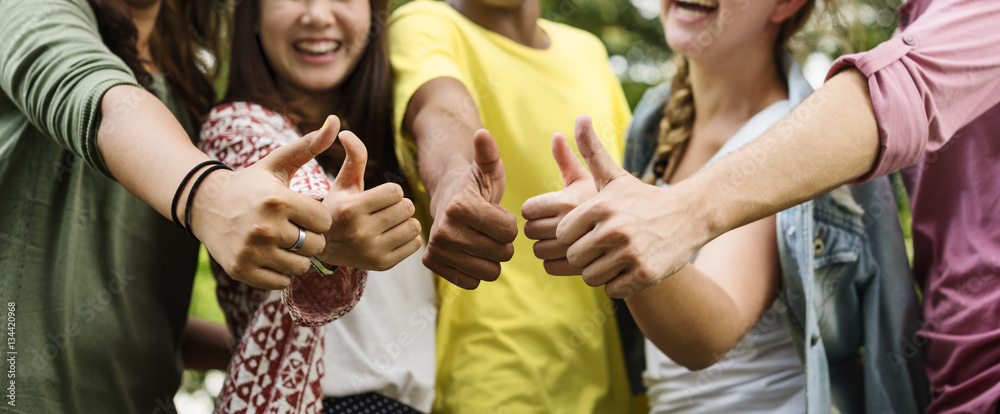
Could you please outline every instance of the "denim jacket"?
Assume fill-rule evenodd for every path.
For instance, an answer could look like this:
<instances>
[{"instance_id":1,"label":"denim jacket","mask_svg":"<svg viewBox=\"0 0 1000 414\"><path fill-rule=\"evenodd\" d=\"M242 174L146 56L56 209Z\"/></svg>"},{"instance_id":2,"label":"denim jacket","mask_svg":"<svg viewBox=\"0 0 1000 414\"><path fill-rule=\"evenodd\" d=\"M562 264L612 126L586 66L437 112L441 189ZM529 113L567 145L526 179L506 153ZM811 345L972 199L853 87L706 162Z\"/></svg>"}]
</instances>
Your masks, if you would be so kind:
<instances>
[{"instance_id":1,"label":"denim jacket","mask_svg":"<svg viewBox=\"0 0 1000 414\"><path fill-rule=\"evenodd\" d=\"M786 320L806 373L807 413L921 413L929 401L929 387L923 370L920 349L913 344L919 317L918 301L908 263L893 190L888 178L884 177L863 184L840 187L815 199L777 213L776 227L783 284L779 297L787 306ZM653 158L663 110L670 95L669 85L663 84L648 90L637 107L626 136L625 169L638 176L645 170ZM794 60L787 56L789 102L796 105L803 101L812 91ZM634 333L623 332L623 344L637 343ZM635 350L626 349L631 368L635 368ZM745 142L734 145L735 150Z\"/></svg>"}]
</instances>

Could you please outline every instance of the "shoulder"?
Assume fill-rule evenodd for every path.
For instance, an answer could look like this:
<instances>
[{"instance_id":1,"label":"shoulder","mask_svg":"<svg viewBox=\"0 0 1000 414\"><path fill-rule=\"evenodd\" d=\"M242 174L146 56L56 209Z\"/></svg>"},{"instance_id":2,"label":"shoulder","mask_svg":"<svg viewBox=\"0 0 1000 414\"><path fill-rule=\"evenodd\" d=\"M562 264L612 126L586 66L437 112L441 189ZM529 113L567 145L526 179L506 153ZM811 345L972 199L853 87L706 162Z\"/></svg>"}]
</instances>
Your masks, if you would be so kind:
<instances>
[{"instance_id":1,"label":"shoulder","mask_svg":"<svg viewBox=\"0 0 1000 414\"><path fill-rule=\"evenodd\" d=\"M85 22L88 26L92 26L95 32L97 31L97 22L92 7L84 0L37 0L29 2L11 1L0 2L0 8L3 12L3 18L14 19L44 16L54 18L57 22L64 23L71 21Z\"/></svg>"},{"instance_id":2,"label":"shoulder","mask_svg":"<svg viewBox=\"0 0 1000 414\"><path fill-rule=\"evenodd\" d=\"M606 48L601 40L593 34L584 30L570 26L565 24L543 19L539 19L538 24L549 36L552 42L570 46L590 56L599 56L606 61L608 57Z\"/></svg>"},{"instance_id":3,"label":"shoulder","mask_svg":"<svg viewBox=\"0 0 1000 414\"><path fill-rule=\"evenodd\" d=\"M429 31L460 30L471 23L449 5L442 1L418 0L405 4L394 11L389 19L389 25L394 28L389 32L390 36L401 28L406 31L417 30Z\"/></svg>"}]
</instances>

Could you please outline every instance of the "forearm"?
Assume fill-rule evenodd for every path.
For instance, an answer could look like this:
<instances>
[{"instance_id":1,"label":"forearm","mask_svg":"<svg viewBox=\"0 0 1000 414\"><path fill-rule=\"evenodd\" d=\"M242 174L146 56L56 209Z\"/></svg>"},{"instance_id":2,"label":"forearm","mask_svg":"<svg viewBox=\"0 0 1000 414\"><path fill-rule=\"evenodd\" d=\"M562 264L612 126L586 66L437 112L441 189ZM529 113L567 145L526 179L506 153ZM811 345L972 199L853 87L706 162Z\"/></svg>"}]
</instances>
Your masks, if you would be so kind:
<instances>
[{"instance_id":1,"label":"forearm","mask_svg":"<svg viewBox=\"0 0 1000 414\"><path fill-rule=\"evenodd\" d=\"M825 193L840 185L862 177L872 169L879 154L880 143L876 120L865 77L853 68L836 75L769 131L747 147L720 161L705 171L675 186L674 199L686 203L692 211L705 212L704 217L697 217L704 226L702 244L729 230L772 214Z\"/></svg>"},{"instance_id":2,"label":"forearm","mask_svg":"<svg viewBox=\"0 0 1000 414\"><path fill-rule=\"evenodd\" d=\"M466 172L473 160L473 136L482 126L477 109L468 91L462 83L452 78L437 78L420 87L411 100L404 118L404 126L412 135L417 145L419 162L419 174L430 198L431 215L436 215L438 203L449 187L447 184L456 182L458 177Z\"/></svg>"},{"instance_id":3,"label":"forearm","mask_svg":"<svg viewBox=\"0 0 1000 414\"><path fill-rule=\"evenodd\" d=\"M98 147L108 168L118 181L135 196L148 204L166 217L171 217L170 207L173 196L184 175L198 163L210 159L207 155L196 148L174 116L155 96L144 90L133 86L121 85L109 89L102 100L102 115L97 139ZM202 189L223 185L229 173L225 171L216 171L209 175L202 185ZM186 188L178 205L183 206L187 196ZM184 208L177 208L177 214L183 221Z\"/></svg>"},{"instance_id":4,"label":"forearm","mask_svg":"<svg viewBox=\"0 0 1000 414\"><path fill-rule=\"evenodd\" d=\"M663 280L658 284L625 299L634 318L646 337L672 360L692 370L704 369L721 360L746 333L752 325L747 326L746 319L734 299L716 282L697 269L694 265L688 264L675 274Z\"/></svg>"},{"instance_id":5,"label":"forearm","mask_svg":"<svg viewBox=\"0 0 1000 414\"><path fill-rule=\"evenodd\" d=\"M181 350L183 362L186 369L204 370L213 369L225 370L232 355L232 336L225 325L203 320L189 316L181 344Z\"/></svg>"}]
</instances>

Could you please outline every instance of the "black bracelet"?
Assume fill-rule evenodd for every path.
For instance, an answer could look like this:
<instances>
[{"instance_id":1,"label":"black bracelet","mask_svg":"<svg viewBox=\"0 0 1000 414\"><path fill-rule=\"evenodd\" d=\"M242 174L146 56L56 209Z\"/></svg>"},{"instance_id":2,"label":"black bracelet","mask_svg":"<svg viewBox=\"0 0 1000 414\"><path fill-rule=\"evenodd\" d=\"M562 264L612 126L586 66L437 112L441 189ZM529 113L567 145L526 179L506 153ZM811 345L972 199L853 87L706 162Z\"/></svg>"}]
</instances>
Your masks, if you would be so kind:
<instances>
[{"instance_id":1,"label":"black bracelet","mask_svg":"<svg viewBox=\"0 0 1000 414\"><path fill-rule=\"evenodd\" d=\"M225 165L221 162L216 160L208 160L200 163L190 170L180 183L176 191L172 200L171 207L172 220L179 228L184 229L184 227L181 223L177 215L177 206L180 196L188 181L191 179L195 172L208 165Z\"/></svg>"},{"instance_id":2,"label":"black bracelet","mask_svg":"<svg viewBox=\"0 0 1000 414\"><path fill-rule=\"evenodd\" d=\"M190 215L194 197L198 188L203 180L213 171L221 169L232 171L232 168L224 164L220 163L205 170L193 183L186 203L184 215L185 217L185 222L184 227L190 237L195 240L199 240L194 235L191 229L190 220Z\"/></svg>"}]
</instances>

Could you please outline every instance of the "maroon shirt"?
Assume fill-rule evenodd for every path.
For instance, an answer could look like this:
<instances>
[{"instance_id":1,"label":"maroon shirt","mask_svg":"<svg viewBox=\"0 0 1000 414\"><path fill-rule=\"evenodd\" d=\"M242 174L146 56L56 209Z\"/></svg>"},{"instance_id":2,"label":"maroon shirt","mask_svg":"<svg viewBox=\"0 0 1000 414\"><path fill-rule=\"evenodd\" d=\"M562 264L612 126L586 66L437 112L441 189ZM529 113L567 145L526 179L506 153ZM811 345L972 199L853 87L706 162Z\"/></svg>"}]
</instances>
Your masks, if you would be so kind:
<instances>
[{"instance_id":1,"label":"maroon shirt","mask_svg":"<svg viewBox=\"0 0 1000 414\"><path fill-rule=\"evenodd\" d=\"M1000 104L1000 0L911 0L900 8L900 27L892 38L870 51L837 59L829 75L855 65L867 78L880 131L881 153L868 179L913 165L903 173L911 198L913 221L914 273L923 291L923 324L914 344L925 347L925 368L935 392L929 413L995 412L1000 394Z\"/></svg>"}]
</instances>

